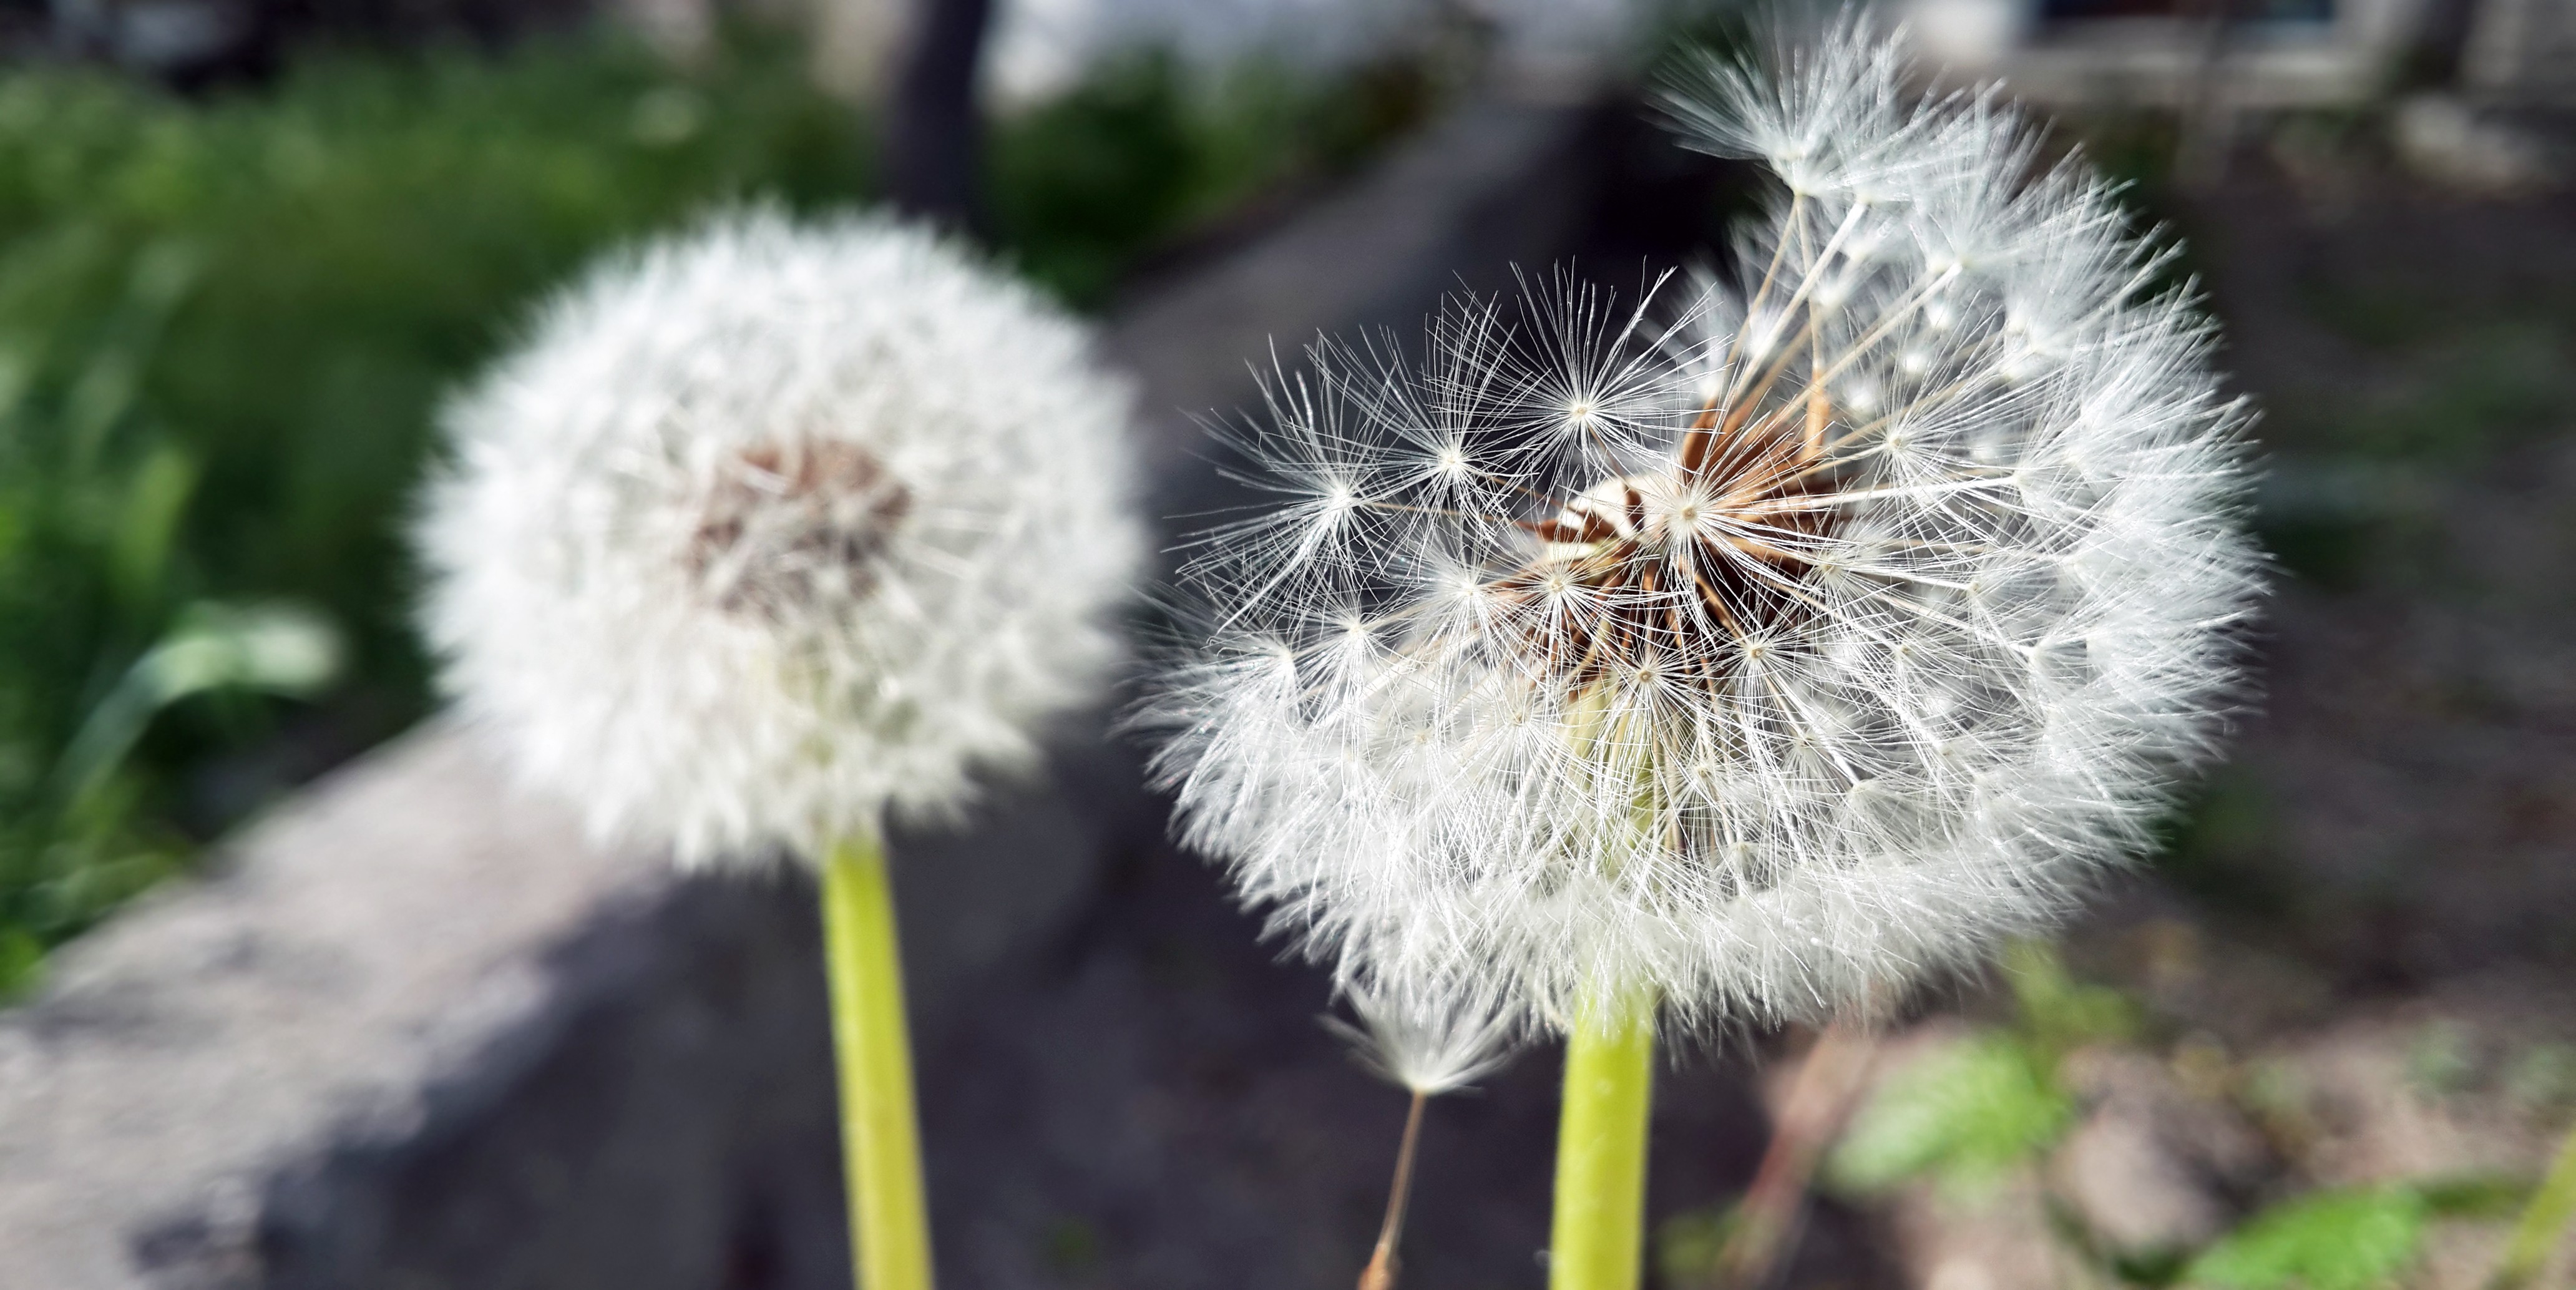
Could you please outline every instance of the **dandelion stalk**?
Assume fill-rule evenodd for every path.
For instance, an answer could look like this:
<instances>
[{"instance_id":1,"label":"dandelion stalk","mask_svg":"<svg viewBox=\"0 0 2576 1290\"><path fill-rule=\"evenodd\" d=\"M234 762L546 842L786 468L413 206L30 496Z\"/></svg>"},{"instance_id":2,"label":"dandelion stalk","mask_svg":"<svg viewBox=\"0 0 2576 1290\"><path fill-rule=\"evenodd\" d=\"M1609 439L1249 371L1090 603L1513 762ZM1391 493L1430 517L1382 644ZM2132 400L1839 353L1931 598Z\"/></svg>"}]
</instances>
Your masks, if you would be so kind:
<instances>
[{"instance_id":1,"label":"dandelion stalk","mask_svg":"<svg viewBox=\"0 0 2576 1290\"><path fill-rule=\"evenodd\" d=\"M2517 1222L2503 1258L2490 1284L2491 1290L2519 1290L2533 1281L2576 1219L2576 1129L2571 1129L2540 1188L2533 1195Z\"/></svg>"},{"instance_id":2,"label":"dandelion stalk","mask_svg":"<svg viewBox=\"0 0 2576 1290\"><path fill-rule=\"evenodd\" d=\"M838 1072L847 1195L857 1284L864 1290L928 1290L932 1283L927 1209L917 1137L913 1085L894 901L882 845L871 837L857 836L832 847L823 867L822 895L827 969Z\"/></svg>"},{"instance_id":3,"label":"dandelion stalk","mask_svg":"<svg viewBox=\"0 0 2576 1290\"><path fill-rule=\"evenodd\" d=\"M1641 1283L1648 1129L1654 1073L1654 1001L1650 993L1633 992L1586 1009L1568 1035L1549 1261L1551 1290L1633 1290Z\"/></svg>"}]
</instances>

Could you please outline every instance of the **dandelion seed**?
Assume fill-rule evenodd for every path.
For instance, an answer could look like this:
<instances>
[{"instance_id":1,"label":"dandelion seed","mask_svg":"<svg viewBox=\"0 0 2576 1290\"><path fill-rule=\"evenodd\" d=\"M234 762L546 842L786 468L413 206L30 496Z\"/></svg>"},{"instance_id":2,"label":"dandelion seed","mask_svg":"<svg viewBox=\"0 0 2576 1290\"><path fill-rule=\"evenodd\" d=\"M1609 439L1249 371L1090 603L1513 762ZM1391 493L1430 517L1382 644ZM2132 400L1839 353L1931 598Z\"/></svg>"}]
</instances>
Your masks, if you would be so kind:
<instances>
[{"instance_id":1,"label":"dandelion seed","mask_svg":"<svg viewBox=\"0 0 2576 1290\"><path fill-rule=\"evenodd\" d=\"M1363 989L1346 996L1357 1025L1327 1017L1327 1026L1351 1044L1355 1054L1370 1071L1420 1097L1436 1097L1467 1088L1504 1065L1519 1037L1504 1013L1472 990L1445 990L1429 997L1407 998Z\"/></svg>"},{"instance_id":2,"label":"dandelion seed","mask_svg":"<svg viewBox=\"0 0 2576 1290\"><path fill-rule=\"evenodd\" d=\"M1373 1253L1358 1282L1359 1290L1391 1290L1395 1284L1403 1223L1408 1210L1416 1156L1427 1100L1465 1088L1503 1064L1518 1036L1489 998L1471 987L1410 998L1359 990L1347 999L1360 1022L1356 1026L1328 1017L1326 1024L1352 1044L1355 1052L1373 1072L1409 1090L1412 1096L1400 1140L1385 1214Z\"/></svg>"}]
</instances>

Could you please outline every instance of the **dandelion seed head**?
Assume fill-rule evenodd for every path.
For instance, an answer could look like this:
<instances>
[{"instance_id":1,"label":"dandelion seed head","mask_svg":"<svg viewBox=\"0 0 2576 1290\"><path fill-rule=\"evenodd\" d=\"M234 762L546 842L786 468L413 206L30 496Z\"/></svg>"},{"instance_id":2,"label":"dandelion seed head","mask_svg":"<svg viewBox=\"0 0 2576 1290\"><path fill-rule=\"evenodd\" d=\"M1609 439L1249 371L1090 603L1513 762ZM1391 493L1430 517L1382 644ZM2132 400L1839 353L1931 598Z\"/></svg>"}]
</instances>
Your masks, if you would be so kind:
<instances>
[{"instance_id":1,"label":"dandelion seed head","mask_svg":"<svg viewBox=\"0 0 2576 1290\"><path fill-rule=\"evenodd\" d=\"M1350 989L1436 998L1446 983L1481 982L1515 1024L1556 1027L1601 991L1653 990L1684 1025L1816 1016L2060 917L2092 874L2141 848L2177 774L2209 756L2237 687L2236 635L2259 588L2259 561L2241 529L2243 408L2215 398L2207 329L2182 302L2140 294L2147 257L2100 186L2072 168L2034 169L2033 130L1989 97L1907 102L1896 57L1861 25L1757 68L1712 63L1673 94L1687 145L1764 161L1786 190L1740 251L1752 272L1740 293L1705 277L1657 282L1640 302L1562 276L1526 287L1522 309L1463 299L1432 324L1427 358L1323 340L1240 440L1274 478L1331 470L1355 483L1331 541L1216 538L1189 576L1214 631L1146 711L1170 733L1156 764L1177 795L1184 834ZM1464 453L1477 488L1433 494L1401 461L1431 425ZM1344 649L1314 605L1364 605L1370 647ZM1295 675L1249 666L1285 646Z\"/></svg>"},{"instance_id":2,"label":"dandelion seed head","mask_svg":"<svg viewBox=\"0 0 2576 1290\"><path fill-rule=\"evenodd\" d=\"M1140 559L1141 535L1126 513L1125 389L1092 366L1077 325L928 233L876 218L801 225L770 212L732 215L607 262L550 304L523 346L446 409L451 461L431 487L415 537L431 582L422 618L457 706L497 739L524 777L577 801L601 838L669 845L684 862L819 852L828 839L880 827L888 810L935 815L961 802L974 771L1026 764L1044 718L1088 699L1117 651L1107 621Z\"/></svg>"}]
</instances>

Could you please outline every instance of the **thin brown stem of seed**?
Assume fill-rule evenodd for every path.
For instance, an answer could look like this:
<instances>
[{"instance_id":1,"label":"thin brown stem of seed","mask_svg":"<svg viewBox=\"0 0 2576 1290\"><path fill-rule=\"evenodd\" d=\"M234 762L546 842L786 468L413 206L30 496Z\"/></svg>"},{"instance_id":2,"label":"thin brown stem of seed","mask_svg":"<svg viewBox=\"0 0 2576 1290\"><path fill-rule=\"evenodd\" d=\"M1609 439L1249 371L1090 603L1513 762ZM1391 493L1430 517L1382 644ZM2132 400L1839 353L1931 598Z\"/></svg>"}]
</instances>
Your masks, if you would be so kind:
<instances>
[{"instance_id":1,"label":"thin brown stem of seed","mask_svg":"<svg viewBox=\"0 0 2576 1290\"><path fill-rule=\"evenodd\" d=\"M1783 238L1776 243L1773 255L1766 266L1762 280L1747 305L1744 317L1748 325L1761 309L1774 282L1787 249L1787 239ZM1787 222L1795 224L1800 221L1805 205L1804 193L1793 193L1791 207L1785 218ZM1729 351L1730 361L1736 352L1736 345L1731 343ZM1738 340L1742 333L1739 329Z\"/></svg>"},{"instance_id":2,"label":"thin brown stem of seed","mask_svg":"<svg viewBox=\"0 0 2576 1290\"><path fill-rule=\"evenodd\" d=\"M1697 476L1711 441L1719 407L1725 400L1726 391L1723 387L1707 400L1683 441L1680 462L1685 478ZM1768 297L1787 249L1787 238L1778 241L1760 282L1746 306L1743 323L1729 339L1722 370L1733 367L1739 360L1743 339ZM1793 193L1791 207L1785 219L1793 223L1801 219L1805 203L1804 193Z\"/></svg>"},{"instance_id":3,"label":"thin brown stem of seed","mask_svg":"<svg viewBox=\"0 0 2576 1290\"><path fill-rule=\"evenodd\" d=\"M1398 1265L1397 1249L1408 1204L1417 1147L1427 1099L1424 1093L1417 1091L1413 1096L1401 1140L1387 1207L1372 1258L1359 1277L1357 1290L1394 1290Z\"/></svg>"},{"instance_id":4,"label":"thin brown stem of seed","mask_svg":"<svg viewBox=\"0 0 2576 1290\"><path fill-rule=\"evenodd\" d=\"M1785 373L1798 348L1808 339L1815 323L1810 318L1801 324L1798 332L1787 338L1765 366L1758 381L1732 401L1732 407L1718 428L1717 435L1722 439L1733 435L1743 428L1745 421L1760 405L1778 379Z\"/></svg>"}]
</instances>

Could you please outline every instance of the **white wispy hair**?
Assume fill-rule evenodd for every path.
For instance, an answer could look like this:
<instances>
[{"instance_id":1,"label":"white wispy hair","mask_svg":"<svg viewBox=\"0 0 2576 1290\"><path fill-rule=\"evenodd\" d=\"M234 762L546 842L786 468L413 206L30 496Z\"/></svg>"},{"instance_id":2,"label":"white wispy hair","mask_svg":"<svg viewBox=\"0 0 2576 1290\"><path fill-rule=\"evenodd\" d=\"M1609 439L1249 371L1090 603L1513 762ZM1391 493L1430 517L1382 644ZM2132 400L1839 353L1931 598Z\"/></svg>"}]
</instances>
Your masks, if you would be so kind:
<instances>
[{"instance_id":1,"label":"white wispy hair","mask_svg":"<svg viewBox=\"0 0 2576 1290\"><path fill-rule=\"evenodd\" d=\"M2151 290L2162 265L2079 162L2039 168L2035 130L1989 94L1909 104L1896 53L1850 21L1819 42L1751 67L1709 58L1670 92L1686 146L1761 160L1788 190L1740 248L1745 284L1656 282L1633 304L1560 277L1530 291L1526 321L1483 299L1457 300L1429 326L1427 355L1408 361L1394 340L1322 341L1267 382L1267 413L1233 432L1277 506L1212 532L1186 577L1206 635L1143 713L1169 730L1157 767L1179 800L1185 834L1350 988L1419 992L1445 981L1492 981L1522 1021L1561 1028L1589 998L1649 990L1681 1024L1819 1016L2059 916L2090 873L2141 848L2177 774L2209 755L2231 693L2261 562L2241 530L2243 408L2217 395L2207 328L2183 293Z\"/></svg>"},{"instance_id":2,"label":"white wispy hair","mask_svg":"<svg viewBox=\"0 0 2576 1290\"><path fill-rule=\"evenodd\" d=\"M1355 1054L1371 1072L1422 1097L1435 1097L1466 1088L1505 1065L1522 1038L1513 1010L1502 1006L1492 992L1473 988L1399 992L1380 982L1358 984L1343 996L1357 1024L1328 1017L1325 1024L1352 1046Z\"/></svg>"},{"instance_id":3,"label":"white wispy hair","mask_svg":"<svg viewBox=\"0 0 2576 1290\"><path fill-rule=\"evenodd\" d=\"M458 707L497 734L527 778L577 801L600 837L669 844L684 863L753 856L781 847L811 858L828 840L879 827L887 810L935 814L961 802L973 770L1029 763L1043 717L1089 700L1118 650L1111 622L1144 550L1128 508L1127 388L1093 364L1083 327L926 230L871 216L801 223L754 209L609 259L549 304L526 342L445 412L453 459L431 486L415 537L430 578L423 619Z\"/></svg>"}]
</instances>

